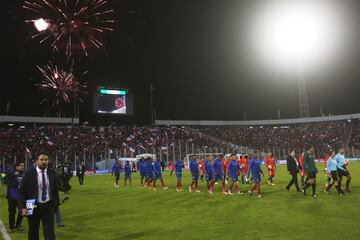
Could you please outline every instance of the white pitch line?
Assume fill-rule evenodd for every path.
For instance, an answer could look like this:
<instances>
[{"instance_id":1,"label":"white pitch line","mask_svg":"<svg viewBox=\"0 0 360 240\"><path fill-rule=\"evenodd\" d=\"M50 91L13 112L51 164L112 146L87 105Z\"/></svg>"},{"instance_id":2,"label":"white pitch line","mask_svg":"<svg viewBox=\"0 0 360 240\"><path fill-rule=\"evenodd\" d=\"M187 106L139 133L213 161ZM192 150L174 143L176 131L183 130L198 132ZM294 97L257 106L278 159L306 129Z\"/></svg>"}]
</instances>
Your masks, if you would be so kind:
<instances>
[{"instance_id":1,"label":"white pitch line","mask_svg":"<svg viewBox=\"0 0 360 240\"><path fill-rule=\"evenodd\" d=\"M2 233L3 237L4 240L11 240L10 236L9 236L3 223L0 218L0 232Z\"/></svg>"}]
</instances>

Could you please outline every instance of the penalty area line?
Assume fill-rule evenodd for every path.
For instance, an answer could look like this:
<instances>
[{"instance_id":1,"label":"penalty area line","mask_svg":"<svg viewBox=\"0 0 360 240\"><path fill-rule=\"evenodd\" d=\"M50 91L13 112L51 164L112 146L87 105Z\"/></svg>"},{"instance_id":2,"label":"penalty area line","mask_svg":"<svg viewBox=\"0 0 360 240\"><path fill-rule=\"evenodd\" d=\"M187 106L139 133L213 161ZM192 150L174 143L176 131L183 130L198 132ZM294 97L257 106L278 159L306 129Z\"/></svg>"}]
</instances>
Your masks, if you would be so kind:
<instances>
[{"instance_id":1,"label":"penalty area line","mask_svg":"<svg viewBox=\"0 0 360 240\"><path fill-rule=\"evenodd\" d=\"M10 236L9 236L3 223L0 218L0 232L2 233L3 237L4 240L11 240Z\"/></svg>"}]
</instances>

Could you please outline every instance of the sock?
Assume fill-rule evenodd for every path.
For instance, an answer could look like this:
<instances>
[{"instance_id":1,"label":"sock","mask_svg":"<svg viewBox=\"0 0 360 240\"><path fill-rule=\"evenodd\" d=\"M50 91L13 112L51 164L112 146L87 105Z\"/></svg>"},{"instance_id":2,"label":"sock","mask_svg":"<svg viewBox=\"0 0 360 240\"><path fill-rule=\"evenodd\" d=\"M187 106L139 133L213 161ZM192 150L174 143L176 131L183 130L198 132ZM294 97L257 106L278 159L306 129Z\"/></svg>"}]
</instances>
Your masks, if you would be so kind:
<instances>
[{"instance_id":1,"label":"sock","mask_svg":"<svg viewBox=\"0 0 360 240\"><path fill-rule=\"evenodd\" d=\"M329 184L326 189L326 191L329 191L333 185L333 183L329 183Z\"/></svg>"},{"instance_id":2,"label":"sock","mask_svg":"<svg viewBox=\"0 0 360 240\"><path fill-rule=\"evenodd\" d=\"M346 189L349 190L350 181L352 180L347 180L346 183Z\"/></svg>"},{"instance_id":3,"label":"sock","mask_svg":"<svg viewBox=\"0 0 360 240\"><path fill-rule=\"evenodd\" d=\"M336 187L338 193L340 194L341 192L340 186L338 185L334 186Z\"/></svg>"},{"instance_id":4,"label":"sock","mask_svg":"<svg viewBox=\"0 0 360 240\"><path fill-rule=\"evenodd\" d=\"M260 195L260 184L257 184L256 186L257 194Z\"/></svg>"},{"instance_id":5,"label":"sock","mask_svg":"<svg viewBox=\"0 0 360 240\"><path fill-rule=\"evenodd\" d=\"M315 195L316 188L316 184L312 184L312 194Z\"/></svg>"},{"instance_id":6,"label":"sock","mask_svg":"<svg viewBox=\"0 0 360 240\"><path fill-rule=\"evenodd\" d=\"M312 184L307 183L306 183L303 189L305 190Z\"/></svg>"}]
</instances>

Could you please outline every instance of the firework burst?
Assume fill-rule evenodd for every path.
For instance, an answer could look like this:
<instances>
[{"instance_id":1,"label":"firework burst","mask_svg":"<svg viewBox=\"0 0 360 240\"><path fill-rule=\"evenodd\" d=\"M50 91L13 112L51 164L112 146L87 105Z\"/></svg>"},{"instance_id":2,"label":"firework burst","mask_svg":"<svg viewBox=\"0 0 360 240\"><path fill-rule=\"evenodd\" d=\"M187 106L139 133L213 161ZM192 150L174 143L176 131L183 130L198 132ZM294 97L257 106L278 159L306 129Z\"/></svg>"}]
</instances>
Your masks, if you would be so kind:
<instances>
[{"instance_id":1,"label":"firework burst","mask_svg":"<svg viewBox=\"0 0 360 240\"><path fill-rule=\"evenodd\" d=\"M40 103L49 102L53 108L60 109L63 104L67 104L76 99L82 102L80 95L86 87L86 83L82 81L82 78L87 72L82 73L80 77L76 77L73 72L73 65L71 65L70 69L67 71L51 63L42 67L37 66L41 73L43 78L40 84L37 84L38 89L45 94L45 98Z\"/></svg>"},{"instance_id":2,"label":"firework burst","mask_svg":"<svg viewBox=\"0 0 360 240\"><path fill-rule=\"evenodd\" d=\"M25 22L33 25L37 31L30 37L38 39L40 43L50 40L52 49L57 52L63 49L69 58L75 53L80 52L86 56L89 56L89 51L93 48L104 48L103 35L106 32L113 31L114 20L112 18L114 10L110 7L108 0L36 0L28 1L26 0L23 5L24 9L30 12L30 17Z\"/></svg>"}]
</instances>

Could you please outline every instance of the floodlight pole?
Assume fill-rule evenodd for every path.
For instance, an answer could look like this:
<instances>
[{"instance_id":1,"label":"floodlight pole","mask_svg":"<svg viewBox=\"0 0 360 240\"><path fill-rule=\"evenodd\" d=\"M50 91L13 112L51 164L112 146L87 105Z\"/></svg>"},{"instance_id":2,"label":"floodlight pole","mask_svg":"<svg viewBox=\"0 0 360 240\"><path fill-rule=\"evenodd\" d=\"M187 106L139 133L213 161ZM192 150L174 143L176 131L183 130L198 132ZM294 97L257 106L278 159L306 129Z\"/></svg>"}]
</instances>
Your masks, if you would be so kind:
<instances>
[{"instance_id":1,"label":"floodlight pole","mask_svg":"<svg viewBox=\"0 0 360 240\"><path fill-rule=\"evenodd\" d=\"M153 90L155 90L155 89L151 83L150 86L150 104L151 110L150 108L151 112L151 124L154 124L154 114L153 99Z\"/></svg>"},{"instance_id":2,"label":"floodlight pole","mask_svg":"<svg viewBox=\"0 0 360 240\"><path fill-rule=\"evenodd\" d=\"M310 116L309 111L308 99L306 86L305 79L305 74L303 68L302 68L298 70L297 74L298 86L299 104L300 117L303 118L309 117Z\"/></svg>"}]
</instances>

